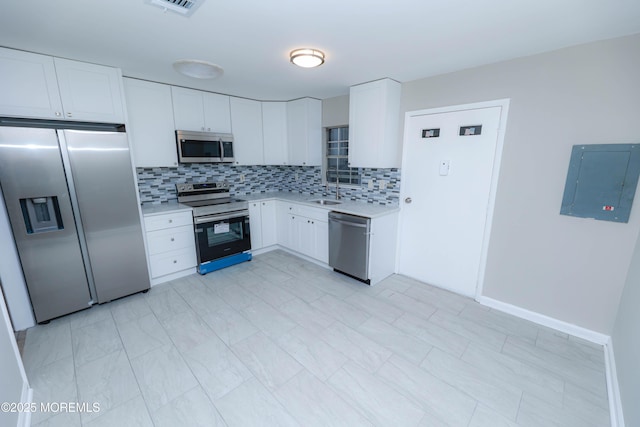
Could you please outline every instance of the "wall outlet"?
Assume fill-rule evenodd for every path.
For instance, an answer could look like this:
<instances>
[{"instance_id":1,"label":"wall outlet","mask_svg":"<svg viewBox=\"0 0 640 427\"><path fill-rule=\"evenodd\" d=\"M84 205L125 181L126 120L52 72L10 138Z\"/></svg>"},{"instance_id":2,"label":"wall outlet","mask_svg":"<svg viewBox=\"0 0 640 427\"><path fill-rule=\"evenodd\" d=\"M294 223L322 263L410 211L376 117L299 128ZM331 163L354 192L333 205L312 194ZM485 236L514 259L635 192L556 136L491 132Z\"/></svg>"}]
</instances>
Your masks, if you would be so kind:
<instances>
[{"instance_id":1,"label":"wall outlet","mask_svg":"<svg viewBox=\"0 0 640 427\"><path fill-rule=\"evenodd\" d=\"M373 190L374 188L374 180L372 179L370 179L368 183L368 189Z\"/></svg>"},{"instance_id":2,"label":"wall outlet","mask_svg":"<svg viewBox=\"0 0 640 427\"><path fill-rule=\"evenodd\" d=\"M240 182L240 183L244 183L245 181L245 175L243 174L241 174L239 178Z\"/></svg>"},{"instance_id":3,"label":"wall outlet","mask_svg":"<svg viewBox=\"0 0 640 427\"><path fill-rule=\"evenodd\" d=\"M385 180L380 180L378 181L379 185L379 189L382 190L386 189L387 185L387 181Z\"/></svg>"}]
</instances>

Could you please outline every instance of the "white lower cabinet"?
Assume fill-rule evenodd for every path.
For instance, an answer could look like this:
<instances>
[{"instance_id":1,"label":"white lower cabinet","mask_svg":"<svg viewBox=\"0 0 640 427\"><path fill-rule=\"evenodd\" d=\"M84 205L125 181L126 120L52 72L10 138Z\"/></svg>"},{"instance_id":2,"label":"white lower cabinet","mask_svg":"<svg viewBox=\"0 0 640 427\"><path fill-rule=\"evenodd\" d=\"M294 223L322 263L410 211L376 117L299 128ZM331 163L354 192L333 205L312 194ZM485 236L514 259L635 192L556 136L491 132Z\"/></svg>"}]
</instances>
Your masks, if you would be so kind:
<instances>
[{"instance_id":1,"label":"white lower cabinet","mask_svg":"<svg viewBox=\"0 0 640 427\"><path fill-rule=\"evenodd\" d=\"M174 278L177 273L184 272L193 273L196 265L196 254L192 215L190 211L179 211L181 212L144 216L152 284L157 284Z\"/></svg>"},{"instance_id":2,"label":"white lower cabinet","mask_svg":"<svg viewBox=\"0 0 640 427\"><path fill-rule=\"evenodd\" d=\"M280 245L287 248L291 247L293 224L291 223L292 219L291 213L293 208L291 204L281 201L276 201L276 214L277 236L277 240Z\"/></svg>"},{"instance_id":3,"label":"white lower cabinet","mask_svg":"<svg viewBox=\"0 0 640 427\"><path fill-rule=\"evenodd\" d=\"M276 212L276 200L268 200L266 201L255 201L249 203L250 230L251 234L251 248L255 250L274 245L278 243Z\"/></svg>"},{"instance_id":4,"label":"white lower cabinet","mask_svg":"<svg viewBox=\"0 0 640 427\"><path fill-rule=\"evenodd\" d=\"M278 243L277 234L276 200L272 200L270 201L265 201L261 202L262 230L262 241L263 247L266 247L274 245Z\"/></svg>"},{"instance_id":5,"label":"white lower cabinet","mask_svg":"<svg viewBox=\"0 0 640 427\"><path fill-rule=\"evenodd\" d=\"M251 242L251 249L254 250L260 249L263 247L262 238L262 218L260 206L260 201L250 202L249 205L250 234Z\"/></svg>"},{"instance_id":6,"label":"white lower cabinet","mask_svg":"<svg viewBox=\"0 0 640 427\"><path fill-rule=\"evenodd\" d=\"M368 275L372 286L389 276L395 272L398 222L399 213L395 212L371 219L371 237L369 247L369 270Z\"/></svg>"},{"instance_id":7,"label":"white lower cabinet","mask_svg":"<svg viewBox=\"0 0 640 427\"><path fill-rule=\"evenodd\" d=\"M310 207L293 203L282 202L278 202L277 214L278 236L278 242L281 246L315 259L324 263L328 263L328 211L324 209Z\"/></svg>"},{"instance_id":8,"label":"white lower cabinet","mask_svg":"<svg viewBox=\"0 0 640 427\"><path fill-rule=\"evenodd\" d=\"M297 216L295 221L297 221L298 241L297 248L291 248L301 253L324 263L328 263L328 222L312 218Z\"/></svg>"},{"instance_id":9,"label":"white lower cabinet","mask_svg":"<svg viewBox=\"0 0 640 427\"><path fill-rule=\"evenodd\" d=\"M308 204L276 200L258 200L249 203L252 249L256 250L277 245L328 265L329 240L328 209L315 207ZM377 283L395 272L398 212L390 212L389 214L372 218L369 251L369 267L368 276L372 284Z\"/></svg>"}]
</instances>

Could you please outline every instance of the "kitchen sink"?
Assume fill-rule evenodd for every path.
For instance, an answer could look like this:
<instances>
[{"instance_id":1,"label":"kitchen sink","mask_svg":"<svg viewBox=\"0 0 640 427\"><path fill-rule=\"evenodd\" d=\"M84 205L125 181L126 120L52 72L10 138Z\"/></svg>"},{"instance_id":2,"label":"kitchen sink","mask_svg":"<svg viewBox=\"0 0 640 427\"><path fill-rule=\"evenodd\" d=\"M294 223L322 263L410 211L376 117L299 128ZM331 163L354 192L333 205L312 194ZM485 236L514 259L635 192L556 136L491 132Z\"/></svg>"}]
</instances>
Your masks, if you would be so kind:
<instances>
[{"instance_id":1,"label":"kitchen sink","mask_svg":"<svg viewBox=\"0 0 640 427\"><path fill-rule=\"evenodd\" d=\"M333 200L320 199L316 200L312 200L309 202L314 203L321 205L328 205L326 206L333 205L337 205L342 203L339 201Z\"/></svg>"}]
</instances>

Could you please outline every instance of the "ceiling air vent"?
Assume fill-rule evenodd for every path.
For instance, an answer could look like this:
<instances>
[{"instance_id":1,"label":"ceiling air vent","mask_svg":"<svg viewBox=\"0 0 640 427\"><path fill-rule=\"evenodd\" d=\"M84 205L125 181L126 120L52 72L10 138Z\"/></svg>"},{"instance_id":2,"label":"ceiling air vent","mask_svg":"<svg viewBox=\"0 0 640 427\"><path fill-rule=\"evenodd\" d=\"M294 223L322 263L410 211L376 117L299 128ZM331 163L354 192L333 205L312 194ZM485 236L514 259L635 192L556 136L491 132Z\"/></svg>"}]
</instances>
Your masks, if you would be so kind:
<instances>
[{"instance_id":1,"label":"ceiling air vent","mask_svg":"<svg viewBox=\"0 0 640 427\"><path fill-rule=\"evenodd\" d=\"M170 11L175 12L184 16L191 16L204 0L145 0L146 3L154 5L162 8L166 11Z\"/></svg>"}]
</instances>

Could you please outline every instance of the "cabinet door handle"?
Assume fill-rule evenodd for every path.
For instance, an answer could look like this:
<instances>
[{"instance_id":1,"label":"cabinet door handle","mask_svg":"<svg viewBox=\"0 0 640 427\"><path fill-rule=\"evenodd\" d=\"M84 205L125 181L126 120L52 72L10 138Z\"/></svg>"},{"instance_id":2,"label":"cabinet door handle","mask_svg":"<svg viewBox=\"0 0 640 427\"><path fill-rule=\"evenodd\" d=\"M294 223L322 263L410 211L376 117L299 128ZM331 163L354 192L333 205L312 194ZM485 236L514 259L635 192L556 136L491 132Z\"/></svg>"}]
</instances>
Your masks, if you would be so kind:
<instances>
[{"instance_id":1,"label":"cabinet door handle","mask_svg":"<svg viewBox=\"0 0 640 427\"><path fill-rule=\"evenodd\" d=\"M72 113L70 112L68 112L67 115L68 117L72 117Z\"/></svg>"},{"instance_id":2,"label":"cabinet door handle","mask_svg":"<svg viewBox=\"0 0 640 427\"><path fill-rule=\"evenodd\" d=\"M169 219L168 222L171 223L174 221L171 219Z\"/></svg>"},{"instance_id":3,"label":"cabinet door handle","mask_svg":"<svg viewBox=\"0 0 640 427\"><path fill-rule=\"evenodd\" d=\"M176 241L175 240L173 237L169 240L172 242Z\"/></svg>"},{"instance_id":4,"label":"cabinet door handle","mask_svg":"<svg viewBox=\"0 0 640 427\"><path fill-rule=\"evenodd\" d=\"M55 112L55 115L56 117L60 117L62 115L61 112Z\"/></svg>"},{"instance_id":5,"label":"cabinet door handle","mask_svg":"<svg viewBox=\"0 0 640 427\"><path fill-rule=\"evenodd\" d=\"M173 260L173 263L176 264L177 262L177 260Z\"/></svg>"}]
</instances>

